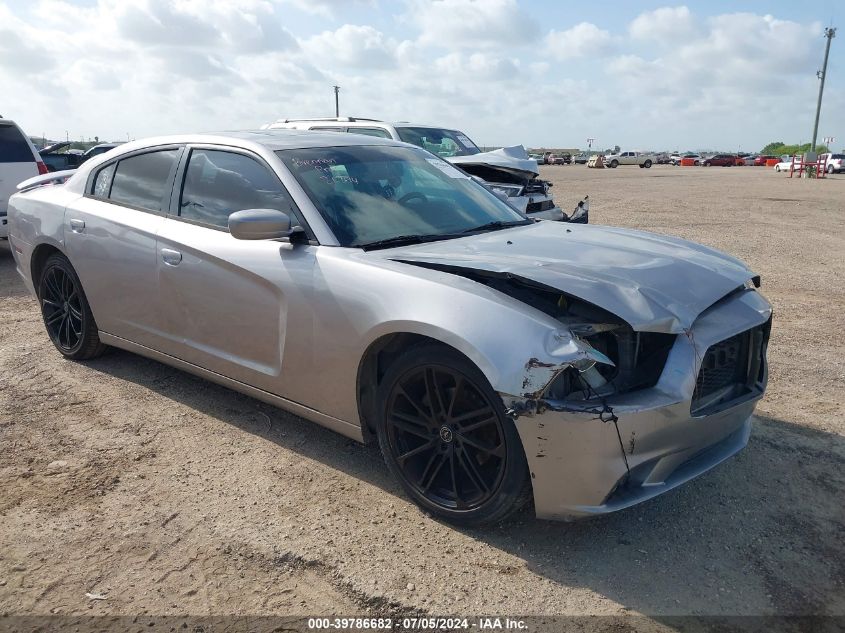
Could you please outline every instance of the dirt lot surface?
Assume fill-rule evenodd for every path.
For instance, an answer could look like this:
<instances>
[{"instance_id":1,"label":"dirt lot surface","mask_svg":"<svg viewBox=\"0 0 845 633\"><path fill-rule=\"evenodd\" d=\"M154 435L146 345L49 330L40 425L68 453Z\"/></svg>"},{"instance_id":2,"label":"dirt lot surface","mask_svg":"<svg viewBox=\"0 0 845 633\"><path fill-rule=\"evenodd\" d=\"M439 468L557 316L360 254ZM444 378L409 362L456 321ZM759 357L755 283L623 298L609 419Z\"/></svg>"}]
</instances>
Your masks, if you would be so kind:
<instances>
[{"instance_id":1,"label":"dirt lot surface","mask_svg":"<svg viewBox=\"0 0 845 633\"><path fill-rule=\"evenodd\" d=\"M746 260L763 278L763 291L775 306L769 391L759 407L750 446L740 455L686 486L625 512L581 523L540 522L527 515L486 531L458 529L429 518L409 502L389 476L376 448L361 446L289 414L152 361L119 351L85 364L64 361L47 340L36 305L15 272L7 244L0 245L0 614L374 614L647 614L655 625L671 614L845 614L845 410L845 176L819 181L792 180L762 168L673 168L590 170L582 166L543 167L561 205L570 210L581 195L590 194L592 222L645 229L700 241Z\"/></svg>"}]
</instances>

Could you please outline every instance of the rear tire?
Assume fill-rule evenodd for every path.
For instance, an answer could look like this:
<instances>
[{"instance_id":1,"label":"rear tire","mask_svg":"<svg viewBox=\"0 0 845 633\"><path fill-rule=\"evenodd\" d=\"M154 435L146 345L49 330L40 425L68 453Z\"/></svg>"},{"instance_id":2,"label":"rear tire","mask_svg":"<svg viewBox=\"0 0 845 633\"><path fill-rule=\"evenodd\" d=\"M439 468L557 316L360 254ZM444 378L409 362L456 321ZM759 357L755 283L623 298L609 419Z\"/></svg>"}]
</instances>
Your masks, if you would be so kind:
<instances>
[{"instance_id":1,"label":"rear tire","mask_svg":"<svg viewBox=\"0 0 845 633\"><path fill-rule=\"evenodd\" d=\"M67 258L59 253L50 256L44 266L38 284L38 297L46 330L51 340L60 353L71 360L84 360L97 357L105 351L106 347L99 339L97 326L78 276Z\"/></svg>"},{"instance_id":2,"label":"rear tire","mask_svg":"<svg viewBox=\"0 0 845 633\"><path fill-rule=\"evenodd\" d=\"M467 526L478 526L499 522L524 506L531 498L531 483L522 444L513 421L505 415L504 405L481 371L463 355L448 347L432 344L410 349L388 368L378 388L378 410L376 428L379 444L388 468L414 502L428 512L452 523Z\"/></svg>"},{"instance_id":3,"label":"rear tire","mask_svg":"<svg viewBox=\"0 0 845 633\"><path fill-rule=\"evenodd\" d=\"M643 163L644 168L648 169L651 168L652 164L652 161L650 160L646 160L644 164Z\"/></svg>"}]
</instances>

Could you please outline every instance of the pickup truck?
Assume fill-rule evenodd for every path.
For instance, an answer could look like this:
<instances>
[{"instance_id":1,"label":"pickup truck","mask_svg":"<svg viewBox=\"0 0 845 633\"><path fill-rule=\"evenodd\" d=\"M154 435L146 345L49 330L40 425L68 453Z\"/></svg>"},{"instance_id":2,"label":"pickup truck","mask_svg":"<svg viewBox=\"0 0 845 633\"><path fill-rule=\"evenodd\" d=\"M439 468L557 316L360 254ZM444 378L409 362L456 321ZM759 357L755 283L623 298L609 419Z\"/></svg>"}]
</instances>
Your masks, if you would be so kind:
<instances>
[{"instance_id":1,"label":"pickup truck","mask_svg":"<svg viewBox=\"0 0 845 633\"><path fill-rule=\"evenodd\" d=\"M630 152L622 152L618 154L609 154L604 157L604 164L609 167L615 168L621 165L637 165L641 168L649 168L657 161L653 154L632 151Z\"/></svg>"}]
</instances>

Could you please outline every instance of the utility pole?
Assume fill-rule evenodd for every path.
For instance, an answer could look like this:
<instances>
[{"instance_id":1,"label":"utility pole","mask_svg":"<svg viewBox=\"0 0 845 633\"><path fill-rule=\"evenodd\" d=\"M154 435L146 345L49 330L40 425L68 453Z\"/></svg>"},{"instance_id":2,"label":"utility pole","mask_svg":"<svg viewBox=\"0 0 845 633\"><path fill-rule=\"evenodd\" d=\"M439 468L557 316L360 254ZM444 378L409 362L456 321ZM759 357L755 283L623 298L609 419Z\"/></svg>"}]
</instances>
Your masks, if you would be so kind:
<instances>
[{"instance_id":1,"label":"utility pole","mask_svg":"<svg viewBox=\"0 0 845 633\"><path fill-rule=\"evenodd\" d=\"M815 152L820 113L827 68L829 53L831 42L836 32L836 28L832 27L827 27L824 34L827 40L822 70L817 72L817 76L820 80L820 84L814 125L811 146L811 152Z\"/></svg>"},{"instance_id":2,"label":"utility pole","mask_svg":"<svg viewBox=\"0 0 845 633\"><path fill-rule=\"evenodd\" d=\"M335 98L336 112L336 117L338 118L340 117L339 110L339 96L340 86L336 85L333 86Z\"/></svg>"}]
</instances>

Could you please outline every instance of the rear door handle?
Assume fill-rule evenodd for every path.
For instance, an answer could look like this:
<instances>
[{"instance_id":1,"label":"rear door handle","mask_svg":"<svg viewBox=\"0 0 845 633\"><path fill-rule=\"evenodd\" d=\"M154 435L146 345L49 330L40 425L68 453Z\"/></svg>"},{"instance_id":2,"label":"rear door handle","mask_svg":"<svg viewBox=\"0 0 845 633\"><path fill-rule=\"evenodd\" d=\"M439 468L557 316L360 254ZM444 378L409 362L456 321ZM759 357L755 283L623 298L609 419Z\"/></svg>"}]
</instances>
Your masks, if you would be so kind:
<instances>
[{"instance_id":1,"label":"rear door handle","mask_svg":"<svg viewBox=\"0 0 845 633\"><path fill-rule=\"evenodd\" d=\"M83 233L85 228L85 223L83 220L75 219L70 219L70 227L73 233Z\"/></svg>"},{"instance_id":2,"label":"rear door handle","mask_svg":"<svg viewBox=\"0 0 845 633\"><path fill-rule=\"evenodd\" d=\"M180 252L170 249L166 248L162 248L161 253L162 259L164 263L170 266L177 266L182 260L182 255Z\"/></svg>"}]
</instances>

